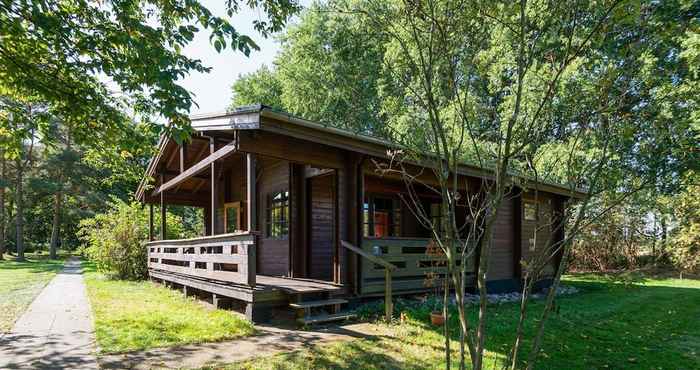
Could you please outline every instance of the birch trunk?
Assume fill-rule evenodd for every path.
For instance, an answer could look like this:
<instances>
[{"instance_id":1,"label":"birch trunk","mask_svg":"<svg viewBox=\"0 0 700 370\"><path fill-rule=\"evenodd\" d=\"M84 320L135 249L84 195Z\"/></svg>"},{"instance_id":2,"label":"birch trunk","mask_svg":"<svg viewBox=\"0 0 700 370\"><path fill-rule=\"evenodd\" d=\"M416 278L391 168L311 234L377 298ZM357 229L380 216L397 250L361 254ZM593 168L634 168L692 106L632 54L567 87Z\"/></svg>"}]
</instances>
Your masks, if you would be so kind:
<instances>
[{"instance_id":1,"label":"birch trunk","mask_svg":"<svg viewBox=\"0 0 700 370\"><path fill-rule=\"evenodd\" d=\"M23 214L24 210L23 193L23 167L21 157L16 160L17 167L16 180L16 194L15 198L16 210L15 222L16 240L17 260L22 261L24 260L24 253L23 224L24 219Z\"/></svg>"},{"instance_id":2,"label":"birch trunk","mask_svg":"<svg viewBox=\"0 0 700 370\"><path fill-rule=\"evenodd\" d=\"M63 196L62 191L58 190L54 197L54 208L53 217L51 238L50 243L50 259L57 259L57 252L58 242L60 234L60 217L62 205Z\"/></svg>"},{"instance_id":3,"label":"birch trunk","mask_svg":"<svg viewBox=\"0 0 700 370\"><path fill-rule=\"evenodd\" d=\"M0 204L0 260L4 259L4 255L6 246L5 223L6 219L5 218L6 213L5 210L5 189L6 163L4 156L4 150L0 150L0 183Z\"/></svg>"}]
</instances>

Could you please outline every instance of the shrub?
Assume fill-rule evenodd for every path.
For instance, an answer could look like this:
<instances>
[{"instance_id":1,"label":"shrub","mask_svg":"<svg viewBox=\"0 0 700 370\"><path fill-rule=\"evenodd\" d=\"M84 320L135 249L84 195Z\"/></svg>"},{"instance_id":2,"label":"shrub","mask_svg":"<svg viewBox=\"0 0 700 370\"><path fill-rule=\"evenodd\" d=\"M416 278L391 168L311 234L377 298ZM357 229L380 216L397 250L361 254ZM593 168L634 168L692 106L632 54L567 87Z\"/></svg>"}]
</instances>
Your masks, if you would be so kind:
<instances>
[{"instance_id":1,"label":"shrub","mask_svg":"<svg viewBox=\"0 0 700 370\"><path fill-rule=\"evenodd\" d=\"M83 244L81 248L84 255L96 263L97 269L120 279L141 279L147 277L147 250L143 245L148 239L148 210L137 202L128 203L123 201L114 199L108 206L107 211L81 221L79 225L78 235ZM168 238L176 238L183 234L182 221L176 216L169 213L166 217ZM158 214L156 224L160 223Z\"/></svg>"},{"instance_id":2,"label":"shrub","mask_svg":"<svg viewBox=\"0 0 700 370\"><path fill-rule=\"evenodd\" d=\"M673 263L679 270L694 273L700 273L700 224L694 224L686 227L679 232L673 240L674 245L670 252L670 256Z\"/></svg>"}]
</instances>

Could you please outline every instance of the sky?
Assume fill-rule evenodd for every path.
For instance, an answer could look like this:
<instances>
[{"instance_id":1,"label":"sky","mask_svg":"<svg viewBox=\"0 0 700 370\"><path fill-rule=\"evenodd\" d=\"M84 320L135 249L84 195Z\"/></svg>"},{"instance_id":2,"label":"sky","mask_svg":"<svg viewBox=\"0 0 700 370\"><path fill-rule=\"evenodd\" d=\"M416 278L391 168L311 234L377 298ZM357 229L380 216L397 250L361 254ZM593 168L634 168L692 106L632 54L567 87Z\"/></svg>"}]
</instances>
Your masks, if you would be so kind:
<instances>
[{"instance_id":1,"label":"sky","mask_svg":"<svg viewBox=\"0 0 700 370\"><path fill-rule=\"evenodd\" d=\"M182 86L191 92L197 105L192 107L190 114L215 112L225 110L228 106L232 96L230 87L239 75L255 71L264 64L271 66L275 56L280 48L279 43L272 37L266 39L253 29L253 20L265 18L260 9L253 10L243 6L239 13L231 18L231 23L239 33L249 36L259 45L261 51L252 51L247 58L242 52L228 48L217 53L209 41L209 33L205 30L198 32L192 42L183 51L188 57L201 59L204 65L213 68L209 73L192 73L182 81ZM201 0L214 15L225 16L225 1L219 0Z\"/></svg>"}]
</instances>

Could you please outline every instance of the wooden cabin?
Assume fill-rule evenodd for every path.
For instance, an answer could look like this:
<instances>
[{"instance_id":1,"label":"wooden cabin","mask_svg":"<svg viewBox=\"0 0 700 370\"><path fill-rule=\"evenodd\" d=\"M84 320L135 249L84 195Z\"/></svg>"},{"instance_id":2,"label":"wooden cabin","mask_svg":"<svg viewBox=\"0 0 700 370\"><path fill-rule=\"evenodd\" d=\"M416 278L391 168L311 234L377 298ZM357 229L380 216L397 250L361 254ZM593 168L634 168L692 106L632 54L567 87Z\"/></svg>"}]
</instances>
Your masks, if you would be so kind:
<instances>
[{"instance_id":1,"label":"wooden cabin","mask_svg":"<svg viewBox=\"0 0 700 370\"><path fill-rule=\"evenodd\" d=\"M305 120L260 105L245 107L226 113L192 116L194 133L190 141L182 145L167 137L162 137L158 148L137 191L137 198L151 207L151 242L147 243L149 273L152 278L212 294L215 300L231 299L243 307L249 320L268 321L274 308L289 306L309 312L316 306L331 306L334 311L351 299L383 295L389 290L391 295L425 292L426 272L444 272L438 257L425 254L431 237L399 196L406 191L404 182L399 178L379 175L374 163L385 159L390 143ZM489 291L500 292L519 289L521 281L520 261L537 248L542 248L553 230L542 228L543 237L533 238L535 209L557 215L572 195L568 188L542 184L539 188L539 208L526 192L515 193L511 200L503 204L495 230L488 277ZM166 224L160 226L160 238L154 234L153 209L158 206L163 214L169 205L184 205L204 209L205 236L183 240L164 240ZM478 182L489 175L487 170L465 165L460 171ZM426 191L420 199L426 209L433 209L438 217L440 200ZM555 239L563 238L562 232L556 232ZM305 322L313 322L313 317L304 317ZM472 271L476 260L468 264Z\"/></svg>"}]
</instances>

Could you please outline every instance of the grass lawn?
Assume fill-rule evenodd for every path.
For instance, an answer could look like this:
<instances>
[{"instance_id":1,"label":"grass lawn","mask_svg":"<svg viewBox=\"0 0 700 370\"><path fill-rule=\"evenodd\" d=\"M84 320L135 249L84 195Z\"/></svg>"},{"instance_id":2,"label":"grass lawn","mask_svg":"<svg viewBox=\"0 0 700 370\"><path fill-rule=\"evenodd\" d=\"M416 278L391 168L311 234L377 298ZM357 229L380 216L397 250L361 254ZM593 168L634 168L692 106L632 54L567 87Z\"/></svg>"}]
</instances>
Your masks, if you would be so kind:
<instances>
[{"instance_id":1,"label":"grass lawn","mask_svg":"<svg viewBox=\"0 0 700 370\"><path fill-rule=\"evenodd\" d=\"M94 265L84 262L86 286L94 314L96 337L101 353L116 353L182 344L219 341L253 334L254 328L249 322L226 311L206 308L192 298L187 298L180 292L166 288L148 281L127 281L111 280L94 270Z\"/></svg>"},{"instance_id":2,"label":"grass lawn","mask_svg":"<svg viewBox=\"0 0 700 370\"><path fill-rule=\"evenodd\" d=\"M45 286L63 266L63 260L48 260L46 256L32 255L28 254L25 262L16 262L13 260L4 260L0 261L0 333L9 332L17 319L26 309L29 305ZM6 255L5 258L13 258Z\"/></svg>"},{"instance_id":3,"label":"grass lawn","mask_svg":"<svg viewBox=\"0 0 700 370\"><path fill-rule=\"evenodd\" d=\"M536 368L547 369L635 368L642 369L700 369L700 281L669 279L638 279L624 282L594 275L568 276L565 283L584 290L579 294L559 298L560 312L548 321L543 348ZM389 334L373 339L363 339L310 348L294 352L228 365L227 369L311 369L334 368L369 369L405 369L444 368L443 340L436 328L429 326L428 308L406 310L407 320L384 328ZM497 305L491 312L487 345L487 368L493 368L504 360L516 325L517 315L516 303ZM454 332L452 348L456 351L452 359L457 359L457 321L450 322ZM532 306L532 314L543 306L541 301ZM528 329L531 333L535 322L530 319Z\"/></svg>"}]
</instances>

